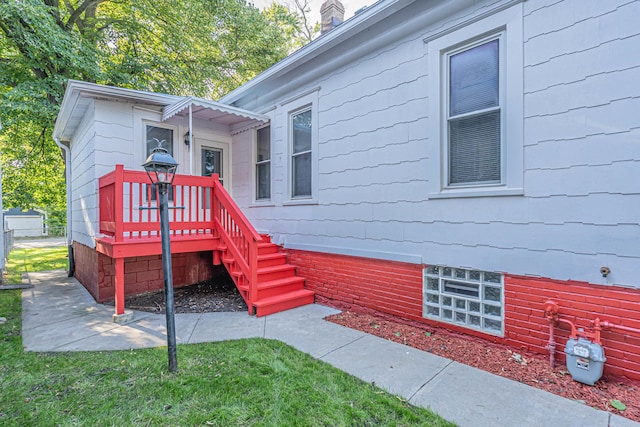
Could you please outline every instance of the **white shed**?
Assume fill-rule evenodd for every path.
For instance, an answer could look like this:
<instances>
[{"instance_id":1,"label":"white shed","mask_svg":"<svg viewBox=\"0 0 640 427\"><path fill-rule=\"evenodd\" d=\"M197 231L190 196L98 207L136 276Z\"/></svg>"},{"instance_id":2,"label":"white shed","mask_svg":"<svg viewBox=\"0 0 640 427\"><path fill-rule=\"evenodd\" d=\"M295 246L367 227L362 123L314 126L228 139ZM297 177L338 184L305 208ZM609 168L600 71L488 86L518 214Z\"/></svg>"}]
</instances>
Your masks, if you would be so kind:
<instances>
[{"instance_id":1,"label":"white shed","mask_svg":"<svg viewBox=\"0 0 640 427\"><path fill-rule=\"evenodd\" d=\"M39 237L44 236L47 234L44 223L44 214L35 210L23 210L19 208L13 208L3 212L3 223L5 229L14 230L14 237Z\"/></svg>"}]
</instances>

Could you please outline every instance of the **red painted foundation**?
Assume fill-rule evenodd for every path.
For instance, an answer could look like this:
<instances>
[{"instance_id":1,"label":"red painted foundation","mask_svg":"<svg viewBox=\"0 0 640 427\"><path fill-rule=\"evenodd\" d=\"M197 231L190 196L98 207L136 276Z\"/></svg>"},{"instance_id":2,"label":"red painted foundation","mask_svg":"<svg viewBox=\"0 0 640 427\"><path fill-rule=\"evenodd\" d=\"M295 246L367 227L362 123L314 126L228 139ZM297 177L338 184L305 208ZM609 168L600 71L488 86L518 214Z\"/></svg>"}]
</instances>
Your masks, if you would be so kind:
<instances>
[{"instance_id":1,"label":"red painted foundation","mask_svg":"<svg viewBox=\"0 0 640 427\"><path fill-rule=\"evenodd\" d=\"M115 263L113 259L84 245L74 242L75 276L85 287L98 302L113 300L115 296L115 267ZM161 255L126 258L124 263L125 269L125 295L134 295L151 291L163 290L164 286ZM215 275L220 266L212 266L212 251L184 253L172 255L172 265L174 288L192 284L209 279Z\"/></svg>"},{"instance_id":2,"label":"red painted foundation","mask_svg":"<svg viewBox=\"0 0 640 427\"><path fill-rule=\"evenodd\" d=\"M436 324L449 329L548 356L546 346L549 338L548 324L543 315L545 300L552 299L558 303L560 316L573 321L577 327L589 328L589 322L597 317L603 320L633 328L640 328L640 290L636 289L509 275L504 275L505 315L505 333L503 338L490 335L449 324L422 318L422 265L297 250L286 250L289 263L297 267L297 273L306 279L306 288L316 292L318 302L344 309L378 313L395 316L409 323ZM602 338L606 356L605 373L640 379L640 336L614 331L603 331ZM564 361L564 346L569 334L566 330L556 328L557 358Z\"/></svg>"}]
</instances>

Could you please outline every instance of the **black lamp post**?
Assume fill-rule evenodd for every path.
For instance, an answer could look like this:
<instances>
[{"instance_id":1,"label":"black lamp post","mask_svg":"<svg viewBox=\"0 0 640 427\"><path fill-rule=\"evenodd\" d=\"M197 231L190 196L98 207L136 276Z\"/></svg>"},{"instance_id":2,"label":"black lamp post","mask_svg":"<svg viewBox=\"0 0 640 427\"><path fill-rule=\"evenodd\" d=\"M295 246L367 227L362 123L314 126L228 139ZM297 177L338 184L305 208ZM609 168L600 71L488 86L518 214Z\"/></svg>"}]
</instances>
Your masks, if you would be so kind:
<instances>
[{"instance_id":1,"label":"black lamp post","mask_svg":"<svg viewBox=\"0 0 640 427\"><path fill-rule=\"evenodd\" d=\"M170 373L177 371L177 355L175 331L174 301L173 290L172 265L171 257L168 210L168 188L172 184L178 164L166 149L158 147L154 149L143 165L154 187L157 187L159 193L162 254L162 260L164 276L164 288L166 313L168 355L168 364Z\"/></svg>"}]
</instances>

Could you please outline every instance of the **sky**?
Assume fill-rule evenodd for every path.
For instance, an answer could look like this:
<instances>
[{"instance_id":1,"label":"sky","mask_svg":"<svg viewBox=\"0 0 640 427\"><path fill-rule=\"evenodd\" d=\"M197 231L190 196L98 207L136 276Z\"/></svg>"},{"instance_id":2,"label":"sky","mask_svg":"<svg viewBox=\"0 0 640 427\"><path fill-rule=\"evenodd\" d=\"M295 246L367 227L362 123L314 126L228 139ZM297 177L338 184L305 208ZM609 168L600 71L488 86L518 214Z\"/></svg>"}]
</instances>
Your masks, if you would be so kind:
<instances>
[{"instance_id":1,"label":"sky","mask_svg":"<svg viewBox=\"0 0 640 427\"><path fill-rule=\"evenodd\" d=\"M378 0L341 0L341 1L345 8L345 20L351 18L354 14L354 12L364 6L370 6ZM311 10L310 17L315 21L320 21L320 7L325 0L311 0L310 3ZM248 3L253 3L256 7L261 8L269 6L273 0L248 0ZM276 2L285 4L289 0L276 0Z\"/></svg>"}]
</instances>

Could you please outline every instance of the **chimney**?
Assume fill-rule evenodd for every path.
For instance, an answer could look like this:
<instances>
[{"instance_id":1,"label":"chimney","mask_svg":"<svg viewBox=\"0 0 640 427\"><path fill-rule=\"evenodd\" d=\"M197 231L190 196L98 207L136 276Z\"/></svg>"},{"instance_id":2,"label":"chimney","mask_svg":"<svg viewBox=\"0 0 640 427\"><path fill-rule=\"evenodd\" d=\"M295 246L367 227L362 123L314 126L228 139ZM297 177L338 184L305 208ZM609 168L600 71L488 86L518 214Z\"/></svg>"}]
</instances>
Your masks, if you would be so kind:
<instances>
[{"instance_id":1,"label":"chimney","mask_svg":"<svg viewBox=\"0 0 640 427\"><path fill-rule=\"evenodd\" d=\"M321 35L341 24L344 20L344 16L345 10L343 4L338 0L326 0L322 5L320 9L321 17Z\"/></svg>"}]
</instances>

